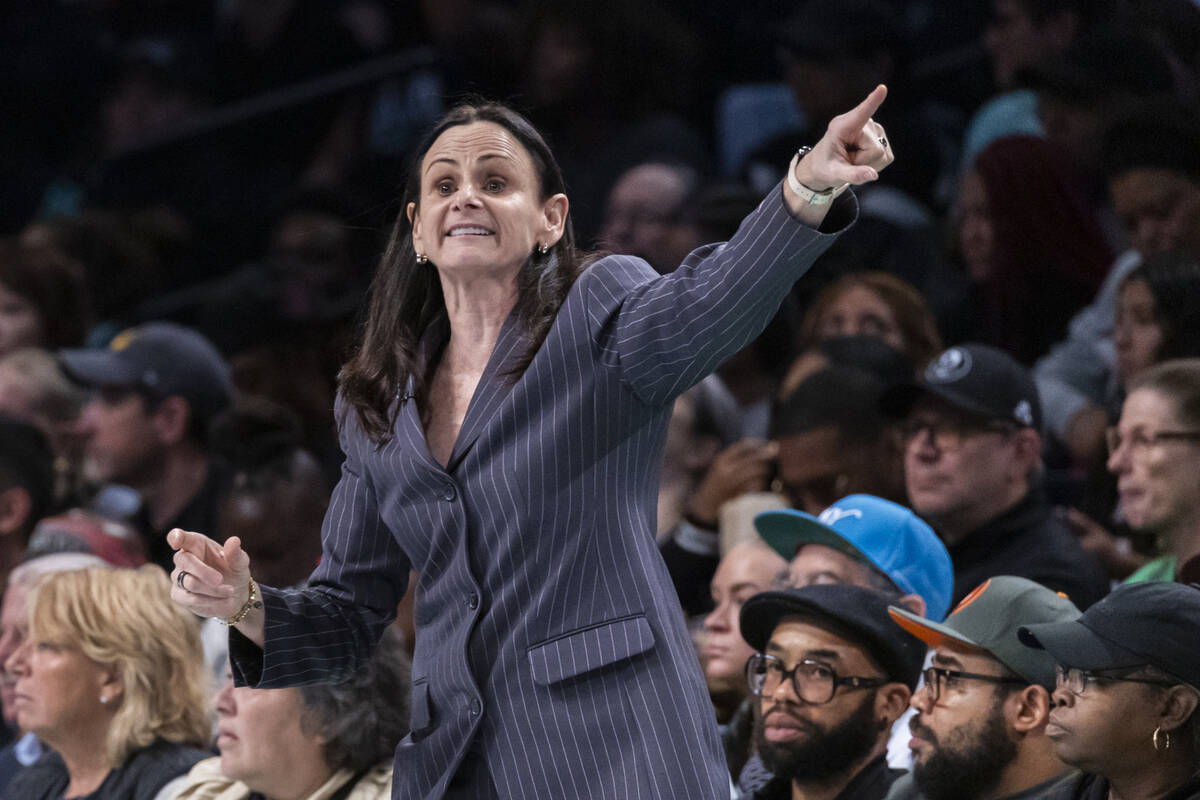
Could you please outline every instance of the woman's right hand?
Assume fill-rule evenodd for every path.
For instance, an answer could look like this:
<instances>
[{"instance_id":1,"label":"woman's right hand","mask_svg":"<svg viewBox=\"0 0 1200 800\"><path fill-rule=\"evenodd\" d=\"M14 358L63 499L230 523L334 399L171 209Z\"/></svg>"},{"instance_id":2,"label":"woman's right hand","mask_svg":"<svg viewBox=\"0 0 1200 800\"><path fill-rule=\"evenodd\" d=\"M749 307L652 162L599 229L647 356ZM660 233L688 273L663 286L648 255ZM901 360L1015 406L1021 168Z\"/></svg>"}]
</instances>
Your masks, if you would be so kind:
<instances>
[{"instance_id":1,"label":"woman's right hand","mask_svg":"<svg viewBox=\"0 0 1200 800\"><path fill-rule=\"evenodd\" d=\"M203 534L185 531L177 528L167 534L168 544L175 549L171 591L172 599L198 616L228 619L240 612L249 598L250 572L249 556L241 547L239 537L230 537L223 547Z\"/></svg>"}]
</instances>

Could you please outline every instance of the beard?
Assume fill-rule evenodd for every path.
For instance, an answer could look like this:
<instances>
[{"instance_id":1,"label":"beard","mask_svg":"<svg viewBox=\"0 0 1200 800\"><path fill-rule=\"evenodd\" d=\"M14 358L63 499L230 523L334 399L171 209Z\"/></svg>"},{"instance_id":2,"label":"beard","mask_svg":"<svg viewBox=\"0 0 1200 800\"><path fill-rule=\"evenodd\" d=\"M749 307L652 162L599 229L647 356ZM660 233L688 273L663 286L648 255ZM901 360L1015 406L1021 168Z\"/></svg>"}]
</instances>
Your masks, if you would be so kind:
<instances>
[{"instance_id":1,"label":"beard","mask_svg":"<svg viewBox=\"0 0 1200 800\"><path fill-rule=\"evenodd\" d=\"M997 785L1004 769L1017 757L1017 747L1007 734L1002 711L1003 696L998 695L989 712L982 722L960 726L949 733L946 744L939 742L933 732L921 724L917 715L910 723L910 728L915 735L934 745L926 761L914 763L913 780L927 800L954 800L979 796Z\"/></svg>"},{"instance_id":2,"label":"beard","mask_svg":"<svg viewBox=\"0 0 1200 800\"><path fill-rule=\"evenodd\" d=\"M764 720L760 717L756 720L754 732L755 746L764 763L776 777L801 782L823 780L841 775L868 755L878 742L882 724L874 715L874 694L869 692L856 709L845 720L826 730L817 724L794 715L789 715L793 721L799 724L806 736L800 741L782 743L766 741Z\"/></svg>"}]
</instances>

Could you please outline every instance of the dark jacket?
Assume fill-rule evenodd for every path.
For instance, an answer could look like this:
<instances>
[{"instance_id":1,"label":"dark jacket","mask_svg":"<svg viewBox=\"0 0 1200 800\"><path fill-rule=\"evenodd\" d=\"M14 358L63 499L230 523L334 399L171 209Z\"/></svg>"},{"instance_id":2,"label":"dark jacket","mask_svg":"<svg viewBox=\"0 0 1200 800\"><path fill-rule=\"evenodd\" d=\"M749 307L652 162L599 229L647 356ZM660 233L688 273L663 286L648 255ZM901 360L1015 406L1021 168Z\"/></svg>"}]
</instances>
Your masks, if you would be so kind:
<instances>
[{"instance_id":1,"label":"dark jacket","mask_svg":"<svg viewBox=\"0 0 1200 800\"><path fill-rule=\"evenodd\" d=\"M860 770L837 796L834 800L882 800L887 794L892 783L906 773L902 770L893 769L888 767L885 755L880 755ZM791 780L775 776L771 781L750 796L754 800L789 800L792 796Z\"/></svg>"},{"instance_id":2,"label":"dark jacket","mask_svg":"<svg viewBox=\"0 0 1200 800\"><path fill-rule=\"evenodd\" d=\"M1053 514L1040 490L1035 490L1011 508L948 548L955 568L955 578L953 604L957 604L973 589L985 580L998 575L1013 575L1033 580L1055 591L1064 593L1082 610L1107 594L1108 582L1104 570L1096 559L1084 550L1062 522Z\"/></svg>"},{"instance_id":3,"label":"dark jacket","mask_svg":"<svg viewBox=\"0 0 1200 800\"><path fill-rule=\"evenodd\" d=\"M211 756L211 753L180 744L159 740L150 745L134 752L121 766L110 771L101 784L94 792L78 797L78 800L153 800L164 786L172 780L187 773L195 763ZM4 800L57 800L62 797L69 783L70 777L60 755L48 750L41 759L14 777L3 795Z\"/></svg>"},{"instance_id":4,"label":"dark jacket","mask_svg":"<svg viewBox=\"0 0 1200 800\"><path fill-rule=\"evenodd\" d=\"M1055 791L1046 796L1046 800L1108 800L1110 791L1109 781L1102 776L1091 774L1080 774L1067 779L1055 787ZM1164 796L1160 800L1200 800L1200 772L1197 772L1185 783L1169 794Z\"/></svg>"}]
</instances>

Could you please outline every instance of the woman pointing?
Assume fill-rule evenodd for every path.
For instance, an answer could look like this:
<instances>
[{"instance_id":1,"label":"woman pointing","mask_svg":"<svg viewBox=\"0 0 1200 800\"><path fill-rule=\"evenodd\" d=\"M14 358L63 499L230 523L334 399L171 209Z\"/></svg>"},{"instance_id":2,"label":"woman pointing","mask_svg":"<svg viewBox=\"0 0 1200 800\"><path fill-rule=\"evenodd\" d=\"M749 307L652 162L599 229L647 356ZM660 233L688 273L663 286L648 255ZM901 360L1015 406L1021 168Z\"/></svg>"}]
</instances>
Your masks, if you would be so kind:
<instances>
[{"instance_id":1,"label":"woman pointing","mask_svg":"<svg viewBox=\"0 0 1200 800\"><path fill-rule=\"evenodd\" d=\"M727 798L728 778L705 688L671 583L654 543L658 467L672 400L761 332L792 285L833 240L853 218L857 207L845 187L870 181L893 159L882 128L870 119L887 94L880 86L856 108L834 119L821 140L792 159L787 179L745 220L731 242L700 248L669 276L632 257L609 256L586 265L574 246L564 182L549 148L527 120L501 105L456 107L431 133L406 184L405 204L374 282L368 320L358 352L343 369L336 413L345 462L324 523L322 561L305 590L259 588L236 538L221 546L197 533L173 531L168 540L176 548L173 597L192 611L231 623L231 660L237 681L264 688L336 680L366 658L394 614L411 568L421 574L413 665L412 732L396 749L394 797L588 798L597 797Z\"/></svg>"}]
</instances>

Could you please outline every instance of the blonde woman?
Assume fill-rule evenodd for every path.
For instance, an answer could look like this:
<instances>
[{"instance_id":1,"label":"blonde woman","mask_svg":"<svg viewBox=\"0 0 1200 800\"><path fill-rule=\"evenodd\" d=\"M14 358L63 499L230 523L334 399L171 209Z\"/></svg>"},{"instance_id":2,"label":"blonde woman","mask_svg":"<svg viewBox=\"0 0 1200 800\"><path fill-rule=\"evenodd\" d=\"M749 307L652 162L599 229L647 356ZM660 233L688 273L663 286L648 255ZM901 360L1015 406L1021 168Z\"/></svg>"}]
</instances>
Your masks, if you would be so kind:
<instances>
[{"instance_id":1,"label":"blonde woman","mask_svg":"<svg viewBox=\"0 0 1200 800\"><path fill-rule=\"evenodd\" d=\"M206 707L206 684L197 620L169 600L169 580L159 567L147 566L135 570L96 568L55 573L38 582L29 598L29 632L26 641L9 657L4 667L15 679L13 704L18 725L53 750L12 780L3 797L25 800L57 800L62 797L95 800L154 800L173 781L209 754L202 749L212 730Z\"/></svg>"}]
</instances>

